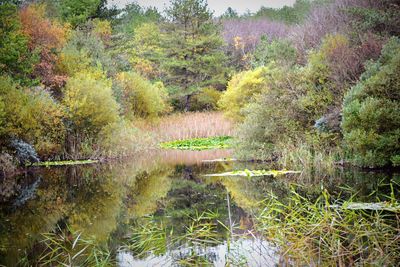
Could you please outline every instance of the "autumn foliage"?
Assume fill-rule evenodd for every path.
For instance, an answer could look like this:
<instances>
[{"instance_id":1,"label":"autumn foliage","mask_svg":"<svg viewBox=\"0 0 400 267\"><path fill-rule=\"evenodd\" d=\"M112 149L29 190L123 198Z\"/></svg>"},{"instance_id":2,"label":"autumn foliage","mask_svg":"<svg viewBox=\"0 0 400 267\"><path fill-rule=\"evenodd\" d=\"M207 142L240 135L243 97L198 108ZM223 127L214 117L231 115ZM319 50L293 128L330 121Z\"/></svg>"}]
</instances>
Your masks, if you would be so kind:
<instances>
[{"instance_id":1,"label":"autumn foliage","mask_svg":"<svg viewBox=\"0 0 400 267\"><path fill-rule=\"evenodd\" d=\"M29 40L28 46L30 50L39 53L40 57L39 63L35 65L34 72L34 76L38 77L42 82L45 85L53 89L59 89L65 84L66 78L65 76L57 74L54 67L57 60L57 53L63 46L67 40L69 29L68 25L63 25L56 21L52 21L45 16L46 5L33 4L23 8L20 12L20 21L21 19L23 33L28 36Z\"/></svg>"}]
</instances>

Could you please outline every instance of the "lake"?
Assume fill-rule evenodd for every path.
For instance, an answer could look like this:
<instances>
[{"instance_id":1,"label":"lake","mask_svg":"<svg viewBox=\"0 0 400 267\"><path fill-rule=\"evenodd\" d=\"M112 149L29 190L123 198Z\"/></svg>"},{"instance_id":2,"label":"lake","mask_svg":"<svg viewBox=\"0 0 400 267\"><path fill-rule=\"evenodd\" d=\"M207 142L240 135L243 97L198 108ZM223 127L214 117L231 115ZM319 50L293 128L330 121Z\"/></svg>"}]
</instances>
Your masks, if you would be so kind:
<instances>
[{"instance_id":1,"label":"lake","mask_svg":"<svg viewBox=\"0 0 400 267\"><path fill-rule=\"evenodd\" d=\"M58 265L50 258L69 261L72 265L85 265L83 257L91 249L98 249L99 258L111 265L122 266L274 266L291 263L282 254L277 245L255 227L257 217L260 213L263 201L272 191L277 198L285 199L292 185L300 185L300 193L310 199L314 199L324 190L335 196L345 199L357 191L357 201L370 201L394 192L398 200L399 172L368 172L352 169L338 168L333 174L313 171L276 177L265 176L257 177L208 177L204 175L244 169L273 169L278 167L265 163L230 161L212 161L231 156L231 150L215 150L198 152L169 150L152 152L119 162L79 166L30 168L22 175L4 178L0 184L0 265L9 266L41 265ZM57 247L67 243L71 246L61 249Z\"/></svg>"}]
</instances>

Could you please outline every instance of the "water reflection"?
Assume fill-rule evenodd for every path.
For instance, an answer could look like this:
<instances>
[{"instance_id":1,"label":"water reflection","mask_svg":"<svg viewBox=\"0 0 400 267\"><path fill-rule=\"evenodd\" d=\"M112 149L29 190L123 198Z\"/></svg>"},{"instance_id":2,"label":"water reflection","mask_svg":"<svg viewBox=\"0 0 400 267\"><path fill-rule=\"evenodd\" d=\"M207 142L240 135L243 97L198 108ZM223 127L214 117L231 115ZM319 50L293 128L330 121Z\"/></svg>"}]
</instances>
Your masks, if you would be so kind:
<instances>
[{"instance_id":1,"label":"water reflection","mask_svg":"<svg viewBox=\"0 0 400 267\"><path fill-rule=\"evenodd\" d=\"M36 168L29 170L21 176L4 178L0 183L0 265L16 266L21 258L28 259L34 266L40 254L38 243L42 238L41 233L51 232L59 226L69 225L73 231L80 231L85 238L89 238L99 244L107 244L111 249L120 266L162 266L176 264L187 265L203 261L218 266L232 265L265 266L273 266L280 262L274 248L253 231L253 216L257 213L260 203L270 191L282 199L288 192L291 184L301 184L304 195L310 198L316 197L324 187L333 194L345 196L357 191L361 202L370 199L383 199L389 193L388 180L400 185L399 173L372 172L338 169L333 173L305 173L276 178L268 177L258 177L250 179L246 177L203 177L204 174L244 169L269 169L273 167L258 163L232 162L202 162L206 160L228 157L230 150L215 150L198 152L180 151L167 151L155 154L142 155L125 162L77 167ZM126 241L133 234L135 225L144 225L149 216L158 223L162 223L172 239L186 236L196 214L211 211L218 214L217 220L227 227L231 233L220 225L216 226L216 243L201 246L193 245L189 246L187 240L183 240L179 245L167 247L163 253L154 254L154 250L144 257L125 249ZM338 185L352 185L345 190Z\"/></svg>"}]
</instances>

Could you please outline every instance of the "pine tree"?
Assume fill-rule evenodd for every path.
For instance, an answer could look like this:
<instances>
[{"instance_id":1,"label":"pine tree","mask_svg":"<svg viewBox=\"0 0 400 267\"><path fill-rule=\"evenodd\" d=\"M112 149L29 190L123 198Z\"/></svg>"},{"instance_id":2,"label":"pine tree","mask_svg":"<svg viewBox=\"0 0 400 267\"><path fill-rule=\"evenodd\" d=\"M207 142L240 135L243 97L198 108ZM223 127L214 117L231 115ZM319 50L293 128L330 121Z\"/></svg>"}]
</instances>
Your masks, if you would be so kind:
<instances>
[{"instance_id":1,"label":"pine tree","mask_svg":"<svg viewBox=\"0 0 400 267\"><path fill-rule=\"evenodd\" d=\"M225 88L227 68L225 64L227 60L221 48L224 44L220 34L219 26L213 22L213 14L209 9L206 1L202 0L173 0L170 7L167 11L169 22L166 30L168 34L164 43L165 47L166 55L168 59L163 66L167 75L166 81L169 86L177 88L176 96L185 97L185 111L189 110L190 106L190 98L207 86L212 86L216 88Z\"/></svg>"}]
</instances>

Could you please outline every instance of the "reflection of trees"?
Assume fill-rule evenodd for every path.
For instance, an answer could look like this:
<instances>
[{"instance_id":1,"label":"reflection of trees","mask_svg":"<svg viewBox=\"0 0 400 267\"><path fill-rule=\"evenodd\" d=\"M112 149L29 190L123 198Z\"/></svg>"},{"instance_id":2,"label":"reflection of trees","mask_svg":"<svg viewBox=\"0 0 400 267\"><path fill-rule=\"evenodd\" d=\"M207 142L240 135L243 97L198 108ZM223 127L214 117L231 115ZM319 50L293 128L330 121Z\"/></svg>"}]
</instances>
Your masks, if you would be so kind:
<instances>
[{"instance_id":1,"label":"reflection of trees","mask_svg":"<svg viewBox=\"0 0 400 267\"><path fill-rule=\"evenodd\" d=\"M154 213L157 209L157 201L166 196L171 186L171 181L169 177L173 169L166 167L157 167L154 169L140 172L136 177L136 183L131 192L130 191L130 195L132 199L129 205L128 209L128 213L129 217L140 217Z\"/></svg>"},{"instance_id":2,"label":"reflection of trees","mask_svg":"<svg viewBox=\"0 0 400 267\"><path fill-rule=\"evenodd\" d=\"M117 227L117 219L123 211L123 203L126 195L134 190L136 175L144 173L143 168L134 164L119 164L114 166L102 165L45 169L39 172L42 180L34 198L27 201L25 205L6 213L0 213L1 218L0 227L0 264L13 267L26 249L30 249L40 237L40 233L50 232L55 229L57 224L62 221L70 224L73 230L82 232L83 237L93 238L98 242L106 241L108 237ZM153 186L157 189L166 184L164 180L159 181L155 170L153 181L149 186L148 192Z\"/></svg>"},{"instance_id":3,"label":"reflection of trees","mask_svg":"<svg viewBox=\"0 0 400 267\"><path fill-rule=\"evenodd\" d=\"M93 177L91 181L80 190L77 193L73 201L74 203L74 207L68 215L69 216L68 220L72 229L76 231L81 231L85 236L89 236L100 242L106 241L110 233L116 228L117 222L117 217L121 211L122 201L126 188L115 179L112 172L101 175L98 177Z\"/></svg>"},{"instance_id":4,"label":"reflection of trees","mask_svg":"<svg viewBox=\"0 0 400 267\"><path fill-rule=\"evenodd\" d=\"M2 219L0 237L2 246L5 251L5 255L0 254L1 262L7 266L15 266L24 250L32 246L34 242L42 232L51 231L56 224L70 207L68 203L64 203L67 196L63 177L59 175L59 171L43 174L42 182L37 190L35 198L27 201L25 205L13 211L6 215L7 221Z\"/></svg>"},{"instance_id":5,"label":"reflection of trees","mask_svg":"<svg viewBox=\"0 0 400 267\"><path fill-rule=\"evenodd\" d=\"M258 203L264 198L262 194L254 181L246 177L212 177L215 179L209 179L210 182L215 183L219 182L226 188L236 204L240 207L248 212L256 208Z\"/></svg>"}]
</instances>

